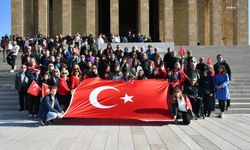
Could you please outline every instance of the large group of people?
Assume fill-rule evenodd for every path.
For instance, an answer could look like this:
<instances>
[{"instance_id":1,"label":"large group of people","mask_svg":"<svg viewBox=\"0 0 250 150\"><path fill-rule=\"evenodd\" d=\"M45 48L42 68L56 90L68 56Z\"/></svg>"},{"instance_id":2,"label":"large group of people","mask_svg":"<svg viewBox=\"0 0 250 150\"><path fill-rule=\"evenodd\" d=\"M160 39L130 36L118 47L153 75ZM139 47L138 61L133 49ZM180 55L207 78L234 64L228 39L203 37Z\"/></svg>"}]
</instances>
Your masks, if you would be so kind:
<instances>
[{"instance_id":1,"label":"large group of people","mask_svg":"<svg viewBox=\"0 0 250 150\"><path fill-rule=\"evenodd\" d=\"M116 47L112 47L108 42L106 49L97 49L95 45L98 40L100 40L100 36L95 39L92 34L84 38L77 34L73 36L69 35L65 37L61 36L47 37L40 35L33 37L22 38L16 35L9 37L7 35L2 37L1 44L4 59L11 67L10 72L15 72L16 68L16 57L20 55L21 59L20 70L16 75L15 85L19 95L20 111L28 110L30 117L36 117L40 114L45 122L55 118L60 118L69 105L71 94L75 90L82 80L87 78L98 77L104 80L112 80L117 81L122 80L126 82L134 79L139 80L155 79L160 80L169 80L171 84L170 92L172 96L171 100L173 108L172 107L173 115L177 121L179 117L178 113L185 113L191 111L195 119L205 116L209 117L215 106L215 98L219 99L219 105L220 111L219 117L224 118L224 110L230 108L230 96L228 86L231 79L231 71L229 66L223 58L221 54L217 54L217 63L213 65L209 63L202 57L197 60L192 54L192 51L187 51L187 55L183 58L177 57L177 53L169 47L164 55L160 54L157 49L148 44L148 48L142 47L134 47L131 49L126 48L121 49L118 42ZM27 93L27 89L33 80L41 87L43 82L52 87L50 96L45 96L41 101L41 94L34 96ZM130 34L126 39L131 39ZM49 115L44 117L44 113ZM191 105L187 105L190 101Z\"/></svg>"}]
</instances>

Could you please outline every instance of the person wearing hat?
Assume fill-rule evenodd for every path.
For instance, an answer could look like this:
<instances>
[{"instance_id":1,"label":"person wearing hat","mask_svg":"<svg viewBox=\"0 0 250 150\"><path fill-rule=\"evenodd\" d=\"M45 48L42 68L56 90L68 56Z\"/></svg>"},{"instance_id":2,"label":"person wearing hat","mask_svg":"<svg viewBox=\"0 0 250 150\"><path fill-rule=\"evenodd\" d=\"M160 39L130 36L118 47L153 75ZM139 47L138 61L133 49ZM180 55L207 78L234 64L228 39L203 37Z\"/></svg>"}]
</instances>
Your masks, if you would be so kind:
<instances>
[{"instance_id":1,"label":"person wearing hat","mask_svg":"<svg viewBox=\"0 0 250 150\"><path fill-rule=\"evenodd\" d=\"M20 68L20 71L16 74L15 81L15 87L19 95L19 103L20 107L19 111L23 111L28 109L27 96L27 92L29 85L28 87L29 82L29 79L27 75L26 76L27 67L26 65L22 65Z\"/></svg>"},{"instance_id":2,"label":"person wearing hat","mask_svg":"<svg viewBox=\"0 0 250 150\"><path fill-rule=\"evenodd\" d=\"M181 117L183 119L183 123L186 125L190 124L190 122L192 114L192 107L188 98L183 94L179 88L175 88L174 91L172 98L172 111L175 121L175 123L178 123L178 119Z\"/></svg>"},{"instance_id":3,"label":"person wearing hat","mask_svg":"<svg viewBox=\"0 0 250 150\"><path fill-rule=\"evenodd\" d=\"M53 86L50 89L50 94L44 97L40 106L38 116L41 120L41 125L47 125L50 123L48 122L53 123L53 121L51 120L58 118L62 118L64 113L61 108L57 98L56 95L57 91L57 87Z\"/></svg>"}]
</instances>

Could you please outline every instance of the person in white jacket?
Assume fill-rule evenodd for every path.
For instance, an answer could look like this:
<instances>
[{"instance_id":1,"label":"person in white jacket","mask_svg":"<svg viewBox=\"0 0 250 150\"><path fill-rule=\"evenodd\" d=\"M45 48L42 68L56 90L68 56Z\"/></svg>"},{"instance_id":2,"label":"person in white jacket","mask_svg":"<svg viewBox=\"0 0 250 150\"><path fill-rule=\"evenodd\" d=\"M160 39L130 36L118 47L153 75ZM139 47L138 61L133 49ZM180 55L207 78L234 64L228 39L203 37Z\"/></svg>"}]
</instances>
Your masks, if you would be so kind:
<instances>
[{"instance_id":1,"label":"person in white jacket","mask_svg":"<svg viewBox=\"0 0 250 150\"><path fill-rule=\"evenodd\" d=\"M7 62L11 67L11 68L10 72L13 73L14 73L15 68L16 70L16 65L15 64L16 58L20 49L20 47L18 46L16 41L14 41L13 44L12 50L11 48L10 51L7 57Z\"/></svg>"}]
</instances>

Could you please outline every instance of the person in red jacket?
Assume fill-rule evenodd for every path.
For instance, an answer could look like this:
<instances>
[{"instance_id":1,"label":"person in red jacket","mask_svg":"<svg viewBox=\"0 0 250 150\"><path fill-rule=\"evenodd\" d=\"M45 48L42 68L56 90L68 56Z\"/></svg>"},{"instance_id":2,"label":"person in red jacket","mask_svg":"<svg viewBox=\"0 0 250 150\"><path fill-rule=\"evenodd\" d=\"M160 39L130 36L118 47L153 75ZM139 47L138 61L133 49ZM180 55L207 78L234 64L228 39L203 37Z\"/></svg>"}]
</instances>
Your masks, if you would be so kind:
<instances>
[{"instance_id":1,"label":"person in red jacket","mask_svg":"<svg viewBox=\"0 0 250 150\"><path fill-rule=\"evenodd\" d=\"M59 104L60 104L62 109L63 109L65 112L69 104L70 99L70 95L71 91L68 85L68 77L67 77L69 73L68 72L67 70L63 70L61 73L61 77L58 81L58 94L57 92L58 96Z\"/></svg>"},{"instance_id":2,"label":"person in red jacket","mask_svg":"<svg viewBox=\"0 0 250 150\"><path fill-rule=\"evenodd\" d=\"M77 88L77 87L80 83L81 79L80 74L80 70L78 69L74 69L72 73L72 74L69 79L70 85L70 89L73 90Z\"/></svg>"}]
</instances>

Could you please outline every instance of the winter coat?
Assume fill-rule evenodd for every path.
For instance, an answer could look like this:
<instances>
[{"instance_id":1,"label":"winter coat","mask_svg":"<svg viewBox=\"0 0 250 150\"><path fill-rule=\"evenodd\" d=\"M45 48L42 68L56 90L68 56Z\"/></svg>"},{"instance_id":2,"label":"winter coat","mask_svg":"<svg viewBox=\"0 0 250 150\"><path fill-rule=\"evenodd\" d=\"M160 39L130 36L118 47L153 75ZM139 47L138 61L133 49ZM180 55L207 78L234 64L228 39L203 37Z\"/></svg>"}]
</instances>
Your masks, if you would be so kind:
<instances>
[{"instance_id":1,"label":"winter coat","mask_svg":"<svg viewBox=\"0 0 250 150\"><path fill-rule=\"evenodd\" d=\"M230 80L229 82L229 77L227 73L221 75L220 74L216 74L214 78L214 85L215 87L221 85L222 85L223 88L221 89L216 89L216 98L220 100L226 100L230 99L229 87L228 87Z\"/></svg>"}]
</instances>

